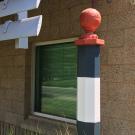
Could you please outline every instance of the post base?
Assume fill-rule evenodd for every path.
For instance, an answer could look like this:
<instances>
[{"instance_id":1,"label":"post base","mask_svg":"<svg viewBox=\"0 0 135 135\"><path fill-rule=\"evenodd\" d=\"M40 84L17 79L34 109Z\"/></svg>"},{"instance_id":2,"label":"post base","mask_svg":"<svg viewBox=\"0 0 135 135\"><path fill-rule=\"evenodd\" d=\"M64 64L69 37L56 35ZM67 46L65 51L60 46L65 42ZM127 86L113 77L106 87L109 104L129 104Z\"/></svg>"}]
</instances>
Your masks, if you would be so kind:
<instances>
[{"instance_id":1,"label":"post base","mask_svg":"<svg viewBox=\"0 0 135 135\"><path fill-rule=\"evenodd\" d=\"M100 135L100 123L88 123L77 121L77 127L78 135Z\"/></svg>"},{"instance_id":2,"label":"post base","mask_svg":"<svg viewBox=\"0 0 135 135\"><path fill-rule=\"evenodd\" d=\"M99 39L97 34L90 33L86 33L82 35L79 37L80 38L76 40L75 43L77 45L91 45L89 46L93 45L97 45L102 46L105 44L104 40L100 39Z\"/></svg>"}]
</instances>

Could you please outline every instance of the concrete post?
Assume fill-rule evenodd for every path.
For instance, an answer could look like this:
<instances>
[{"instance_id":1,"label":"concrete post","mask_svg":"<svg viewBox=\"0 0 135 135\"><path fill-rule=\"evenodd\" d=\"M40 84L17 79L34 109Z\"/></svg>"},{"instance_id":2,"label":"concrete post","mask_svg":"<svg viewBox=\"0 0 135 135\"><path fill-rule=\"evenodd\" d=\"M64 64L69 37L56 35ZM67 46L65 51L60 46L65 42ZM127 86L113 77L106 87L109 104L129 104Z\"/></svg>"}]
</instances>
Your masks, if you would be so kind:
<instances>
[{"instance_id":1,"label":"concrete post","mask_svg":"<svg viewBox=\"0 0 135 135\"><path fill-rule=\"evenodd\" d=\"M98 39L98 36L95 34L93 34L99 26L101 22L101 17L100 13L96 10L91 8L89 8L81 12L80 18L80 22L81 26L85 31L86 33L79 38L79 39L75 41L75 43L78 47L78 58L77 85L77 90L78 88L77 95L77 125L78 135L100 135L100 46L104 44L104 40Z\"/></svg>"}]
</instances>

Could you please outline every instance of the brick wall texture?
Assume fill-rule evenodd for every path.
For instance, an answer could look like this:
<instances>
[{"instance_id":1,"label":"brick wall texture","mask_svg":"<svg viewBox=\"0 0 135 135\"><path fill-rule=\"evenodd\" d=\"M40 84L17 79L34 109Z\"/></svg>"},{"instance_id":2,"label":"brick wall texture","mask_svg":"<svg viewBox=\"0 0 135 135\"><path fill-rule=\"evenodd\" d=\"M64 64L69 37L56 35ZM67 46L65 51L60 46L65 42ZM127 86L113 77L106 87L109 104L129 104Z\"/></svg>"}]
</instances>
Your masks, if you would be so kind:
<instances>
[{"instance_id":1,"label":"brick wall texture","mask_svg":"<svg viewBox=\"0 0 135 135\"><path fill-rule=\"evenodd\" d=\"M102 104L102 135L135 135L135 119L134 115L135 109L135 76L134 78L135 70L135 52L134 54L135 46L135 38L134 33L135 23L135 6L131 5L129 0L112 0L112 4L107 4L105 0L98 0L96 6L96 8L101 12L103 16L103 20L101 28L99 30L99 35L105 39L106 43L106 47L101 49L101 82Z\"/></svg>"},{"instance_id":2,"label":"brick wall texture","mask_svg":"<svg viewBox=\"0 0 135 135\"><path fill-rule=\"evenodd\" d=\"M15 49L14 41L8 41L0 42L0 120L3 125L7 123L15 125L22 128L28 129L33 131L37 126L37 122L40 128L44 129L47 135L56 135L56 129L60 130L63 125L63 123L42 118L30 117L31 111L31 71L32 67L31 63L32 59L32 48L34 45L34 43L54 40L59 39L71 38L80 36L83 32L79 25L79 15L82 10L86 8L91 7L91 0L42 0L42 2L39 9L29 12L29 16L33 16L41 14L44 16L42 29L39 37L29 39L29 50ZM112 0L112 3L107 3L106 0L97 0L95 6L102 14L102 24L97 32L100 37L106 40L106 47L101 48L101 107L102 129L101 128L102 135L135 135L135 66L135 20L135 6L130 4L129 0ZM72 135L76 135L75 126L73 125L69 125ZM0 19L0 23L4 22L5 18ZM2 131L2 125L1 128L1 135L4 135Z\"/></svg>"}]
</instances>

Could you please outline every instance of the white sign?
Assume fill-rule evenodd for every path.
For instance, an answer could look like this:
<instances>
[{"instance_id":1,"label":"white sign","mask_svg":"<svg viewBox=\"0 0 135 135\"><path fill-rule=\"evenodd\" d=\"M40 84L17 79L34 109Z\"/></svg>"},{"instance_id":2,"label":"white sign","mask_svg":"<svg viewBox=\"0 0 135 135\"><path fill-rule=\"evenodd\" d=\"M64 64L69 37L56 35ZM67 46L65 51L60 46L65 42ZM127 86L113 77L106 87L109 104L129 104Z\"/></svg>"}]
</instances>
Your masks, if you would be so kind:
<instances>
[{"instance_id":1,"label":"white sign","mask_svg":"<svg viewBox=\"0 0 135 135\"><path fill-rule=\"evenodd\" d=\"M0 0L0 17L1 17L17 13L30 10L37 8L38 8L41 0L5 0L1 2Z\"/></svg>"},{"instance_id":2,"label":"white sign","mask_svg":"<svg viewBox=\"0 0 135 135\"><path fill-rule=\"evenodd\" d=\"M35 17L27 18L27 11L36 8L38 8L41 0L0 0L0 17L3 17L8 15L17 14L18 16L18 20L13 22L9 20L4 23L5 24L0 25L0 41L8 40L12 39L16 39L16 48L28 48L28 37L37 36L38 36L41 28L42 22L42 15L37 16Z\"/></svg>"},{"instance_id":3,"label":"white sign","mask_svg":"<svg viewBox=\"0 0 135 135\"><path fill-rule=\"evenodd\" d=\"M35 17L27 18L25 19L13 22L11 21L4 23L6 24L0 25L0 41L14 39L25 37L38 36L38 35L40 31L42 19L42 16L39 16Z\"/></svg>"}]
</instances>

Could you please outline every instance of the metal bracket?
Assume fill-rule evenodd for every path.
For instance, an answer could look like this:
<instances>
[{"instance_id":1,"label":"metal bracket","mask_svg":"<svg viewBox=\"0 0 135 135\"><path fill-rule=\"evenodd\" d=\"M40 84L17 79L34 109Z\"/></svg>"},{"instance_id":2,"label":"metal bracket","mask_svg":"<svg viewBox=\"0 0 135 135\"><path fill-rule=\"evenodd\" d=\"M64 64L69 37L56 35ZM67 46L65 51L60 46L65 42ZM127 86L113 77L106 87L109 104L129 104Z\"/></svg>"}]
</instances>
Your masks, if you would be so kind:
<instances>
[{"instance_id":1,"label":"metal bracket","mask_svg":"<svg viewBox=\"0 0 135 135\"><path fill-rule=\"evenodd\" d=\"M3 11L5 8L6 10L9 0L4 0L2 6Z\"/></svg>"},{"instance_id":2,"label":"metal bracket","mask_svg":"<svg viewBox=\"0 0 135 135\"><path fill-rule=\"evenodd\" d=\"M12 24L12 21L10 20L8 21L6 21L4 25L3 23L3 30L4 28L3 33L6 33L11 22Z\"/></svg>"},{"instance_id":3,"label":"metal bracket","mask_svg":"<svg viewBox=\"0 0 135 135\"><path fill-rule=\"evenodd\" d=\"M135 0L130 0L130 4L133 5L135 5Z\"/></svg>"}]
</instances>

